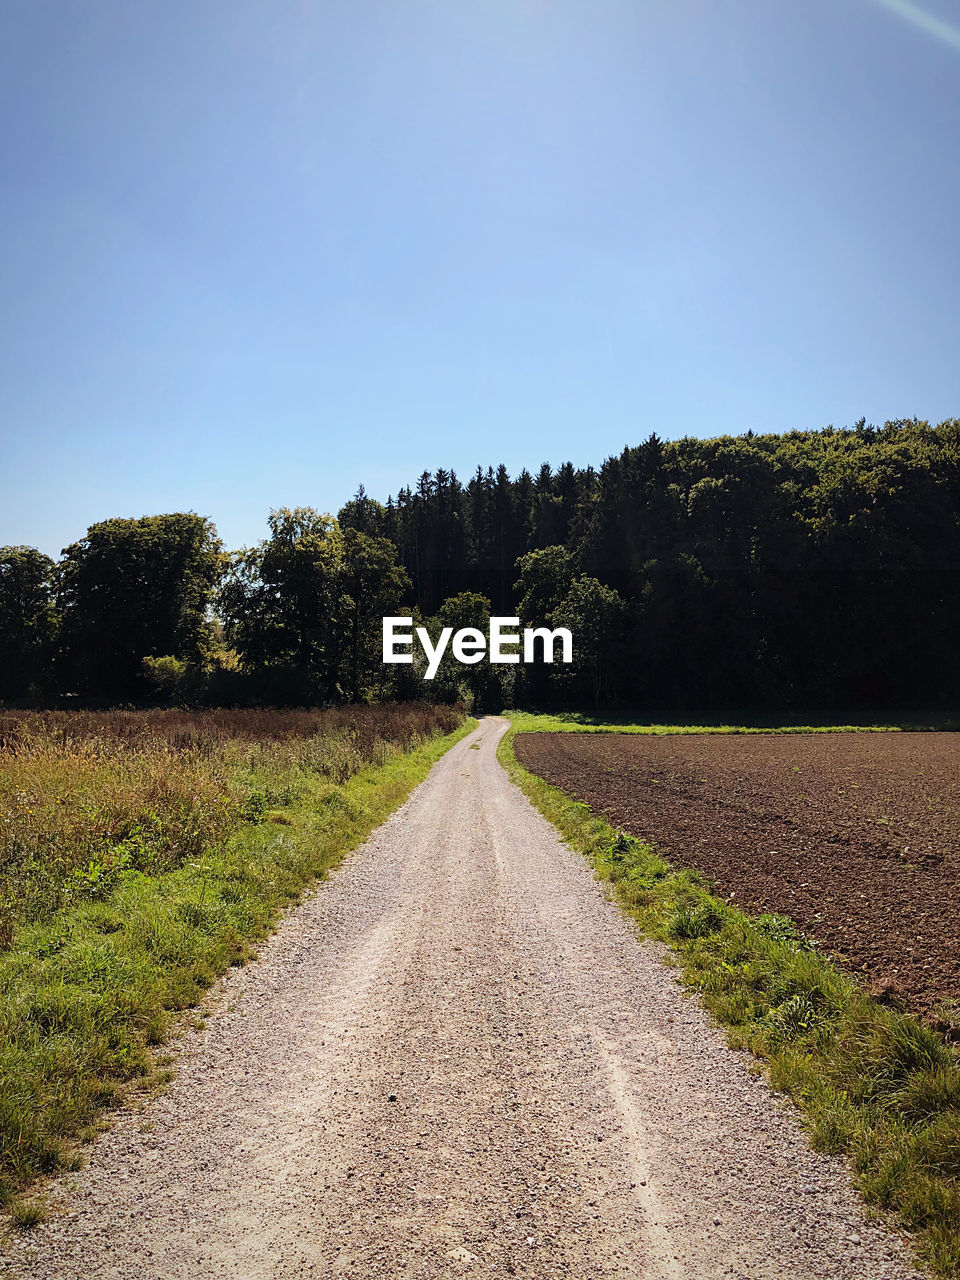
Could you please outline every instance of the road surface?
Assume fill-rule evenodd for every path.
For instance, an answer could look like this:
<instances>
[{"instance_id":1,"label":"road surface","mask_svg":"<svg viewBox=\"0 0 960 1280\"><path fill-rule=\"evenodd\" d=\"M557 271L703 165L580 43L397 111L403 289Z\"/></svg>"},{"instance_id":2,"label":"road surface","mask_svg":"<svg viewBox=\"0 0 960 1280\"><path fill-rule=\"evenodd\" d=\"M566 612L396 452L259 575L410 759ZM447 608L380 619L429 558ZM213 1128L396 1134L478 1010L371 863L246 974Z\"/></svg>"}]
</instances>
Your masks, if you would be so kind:
<instances>
[{"instance_id":1,"label":"road surface","mask_svg":"<svg viewBox=\"0 0 960 1280\"><path fill-rule=\"evenodd\" d=\"M695 1001L683 995L655 947L641 942L584 865L507 779L494 754L507 722L490 717L445 756L402 808L287 918L254 963L220 983L206 1028L184 1038L174 1085L144 1112L126 1115L90 1149L90 1167L55 1187L56 1214L44 1225L5 1244L0 1275L28 1280L284 1280L295 1277L349 1278L524 1277L531 1280L710 1280L714 1278L904 1280L914 1275L901 1240L865 1216L840 1162L809 1151L793 1111L748 1070L748 1058L728 1049Z\"/></svg>"}]
</instances>

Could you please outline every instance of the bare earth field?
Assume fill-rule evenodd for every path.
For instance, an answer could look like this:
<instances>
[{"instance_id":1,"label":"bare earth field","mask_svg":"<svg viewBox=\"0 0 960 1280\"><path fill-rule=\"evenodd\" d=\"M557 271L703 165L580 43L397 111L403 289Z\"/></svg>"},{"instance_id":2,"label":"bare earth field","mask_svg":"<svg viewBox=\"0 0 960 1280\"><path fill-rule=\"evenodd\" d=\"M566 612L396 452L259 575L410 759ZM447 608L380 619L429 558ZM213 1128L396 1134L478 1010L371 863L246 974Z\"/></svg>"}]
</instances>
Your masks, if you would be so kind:
<instances>
[{"instance_id":1,"label":"bare earth field","mask_svg":"<svg viewBox=\"0 0 960 1280\"><path fill-rule=\"evenodd\" d=\"M129 1110L90 1150L89 1167L55 1184L51 1220L0 1242L0 1276L7 1280L259 1280L523 1277L527 1280L907 1280L914 1275L904 1243L864 1212L841 1161L810 1150L792 1107L774 1095L679 986L653 945L644 945L577 856L508 780L494 753L507 722L490 718L452 749L398 811L285 919L256 962L232 973L217 988L205 1030L185 1033L171 1090L142 1111Z\"/></svg>"},{"instance_id":2,"label":"bare earth field","mask_svg":"<svg viewBox=\"0 0 960 1280\"><path fill-rule=\"evenodd\" d=\"M814 940L881 990L888 989L917 1011L929 1013L944 999L960 999L960 733L666 736L534 733L515 737L515 755L527 769L583 801L628 832L650 841L675 864L693 867L714 881L718 894L751 911L773 911L791 916Z\"/></svg>"}]
</instances>

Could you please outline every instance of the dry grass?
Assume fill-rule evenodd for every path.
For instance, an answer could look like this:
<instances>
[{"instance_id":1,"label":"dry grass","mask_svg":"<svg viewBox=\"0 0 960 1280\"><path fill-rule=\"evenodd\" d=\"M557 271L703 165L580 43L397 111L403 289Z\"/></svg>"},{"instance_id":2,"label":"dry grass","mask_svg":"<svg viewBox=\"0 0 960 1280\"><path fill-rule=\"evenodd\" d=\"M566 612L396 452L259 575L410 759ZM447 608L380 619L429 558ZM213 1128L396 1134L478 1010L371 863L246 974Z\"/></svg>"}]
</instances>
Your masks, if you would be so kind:
<instances>
[{"instance_id":1,"label":"dry grass","mask_svg":"<svg viewBox=\"0 0 960 1280\"><path fill-rule=\"evenodd\" d=\"M147 711L8 713L0 715L0 950L11 946L17 926L43 920L73 903L105 898L126 876L166 872L220 846L240 821L258 821L267 810L289 802L303 777L320 775L339 785L369 764L382 764L392 755L437 732L450 732L463 716L456 709L412 704L383 707L340 708L324 711Z\"/></svg>"},{"instance_id":2,"label":"dry grass","mask_svg":"<svg viewBox=\"0 0 960 1280\"><path fill-rule=\"evenodd\" d=\"M361 840L400 803L454 739L468 731L460 708L413 705L323 712L120 713L2 717L4 744L0 752L0 888L6 910L7 948L0 955L0 1204L7 1203L38 1174L70 1166L76 1155L63 1141L89 1133L99 1111L121 1097L124 1082L147 1073L160 1080L150 1047L162 1041L171 1011L186 1009L229 964L243 962L252 942L268 933L282 909Z\"/></svg>"},{"instance_id":3,"label":"dry grass","mask_svg":"<svg viewBox=\"0 0 960 1280\"><path fill-rule=\"evenodd\" d=\"M48 1213L47 1206L43 1200L35 1198L29 1199L19 1199L14 1202L10 1210L10 1216L14 1225L23 1230L29 1230L46 1220Z\"/></svg>"}]
</instances>

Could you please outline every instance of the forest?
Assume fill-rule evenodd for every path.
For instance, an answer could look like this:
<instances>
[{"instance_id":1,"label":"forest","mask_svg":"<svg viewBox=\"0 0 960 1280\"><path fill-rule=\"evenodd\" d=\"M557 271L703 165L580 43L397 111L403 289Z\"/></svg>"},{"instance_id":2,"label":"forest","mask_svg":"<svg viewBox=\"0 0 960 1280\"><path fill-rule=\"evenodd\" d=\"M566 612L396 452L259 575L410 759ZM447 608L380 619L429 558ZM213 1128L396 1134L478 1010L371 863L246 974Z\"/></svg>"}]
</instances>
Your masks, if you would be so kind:
<instances>
[{"instance_id":1,"label":"forest","mask_svg":"<svg viewBox=\"0 0 960 1280\"><path fill-rule=\"evenodd\" d=\"M29 546L0 547L0 698L8 705L311 705L431 697L495 710L507 705L726 712L950 707L960 692L960 419L934 424L916 420L784 433L662 440L655 434L595 467L549 466L510 477L505 466L477 470L466 482L442 468L380 502L360 488L335 516L304 508L272 510L264 542L227 553L211 519L191 512L95 523L55 561ZM428 687L418 666L385 667L380 660L381 617L409 613L432 633L444 626L486 628L490 614L519 616L522 626L566 626L575 636L572 665L462 666L449 657Z\"/></svg>"}]
</instances>

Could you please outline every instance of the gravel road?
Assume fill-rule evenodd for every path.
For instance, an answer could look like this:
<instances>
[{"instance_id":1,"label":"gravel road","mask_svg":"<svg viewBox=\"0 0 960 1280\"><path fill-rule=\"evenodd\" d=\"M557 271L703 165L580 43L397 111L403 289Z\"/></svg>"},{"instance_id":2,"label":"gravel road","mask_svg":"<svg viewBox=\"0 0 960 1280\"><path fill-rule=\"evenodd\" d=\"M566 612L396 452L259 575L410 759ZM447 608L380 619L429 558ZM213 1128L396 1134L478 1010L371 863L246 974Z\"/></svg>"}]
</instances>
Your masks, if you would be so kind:
<instances>
[{"instance_id":1,"label":"gravel road","mask_svg":"<svg viewBox=\"0 0 960 1280\"><path fill-rule=\"evenodd\" d=\"M6 1239L0 1257L3 1280L152 1280L516 1276L537 1280L710 1280L714 1277L903 1280L914 1276L903 1242L865 1216L839 1161L810 1152L790 1106L775 1098L678 987L656 948L641 942L586 869L507 779L494 755L506 722L490 717L443 758L407 802L311 896L290 912L257 961L219 984L207 1026L182 1038L173 1087L144 1111L126 1114L92 1147L89 1167L53 1188L57 1212L43 1227Z\"/></svg>"}]
</instances>

